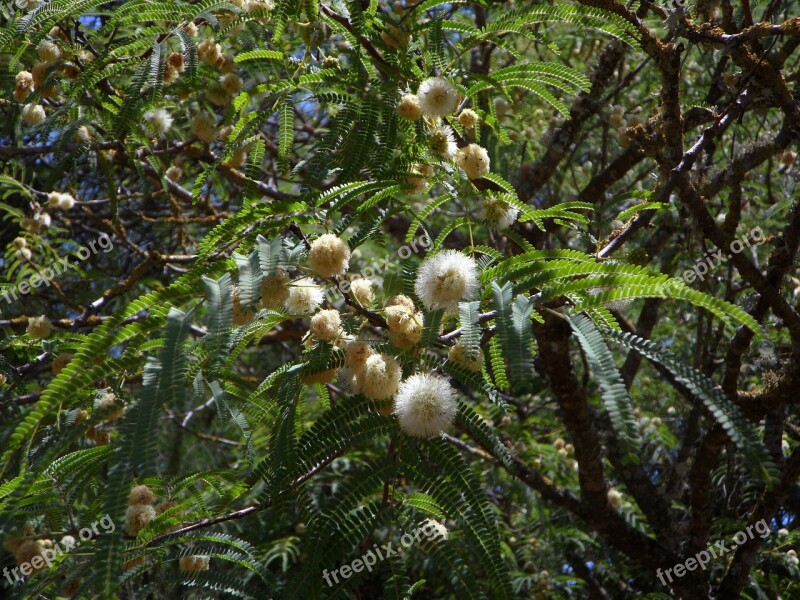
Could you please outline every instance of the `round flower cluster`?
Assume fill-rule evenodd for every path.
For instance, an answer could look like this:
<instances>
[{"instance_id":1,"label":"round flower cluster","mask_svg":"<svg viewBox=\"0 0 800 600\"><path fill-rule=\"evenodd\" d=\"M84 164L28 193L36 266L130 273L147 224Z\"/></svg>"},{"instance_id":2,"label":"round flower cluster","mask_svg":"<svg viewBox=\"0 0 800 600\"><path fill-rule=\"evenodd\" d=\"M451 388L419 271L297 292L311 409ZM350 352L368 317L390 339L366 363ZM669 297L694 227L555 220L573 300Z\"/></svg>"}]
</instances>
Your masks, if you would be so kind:
<instances>
[{"instance_id":1,"label":"round flower cluster","mask_svg":"<svg viewBox=\"0 0 800 600\"><path fill-rule=\"evenodd\" d=\"M288 286L290 279L288 274L283 269L277 269L274 274L264 276L262 280L260 307L266 309L276 309L284 305L289 296L290 292Z\"/></svg>"},{"instance_id":2,"label":"round flower cluster","mask_svg":"<svg viewBox=\"0 0 800 600\"><path fill-rule=\"evenodd\" d=\"M294 281L288 290L288 295L283 305L289 313L293 315L310 315L323 303L324 295L322 288L314 282L313 278L305 277Z\"/></svg>"},{"instance_id":3,"label":"round flower cluster","mask_svg":"<svg viewBox=\"0 0 800 600\"><path fill-rule=\"evenodd\" d=\"M454 159L456 164L463 170L469 179L478 179L484 176L489 172L490 162L487 150L476 144L469 144L468 146L459 149L456 154Z\"/></svg>"},{"instance_id":4,"label":"round flower cluster","mask_svg":"<svg viewBox=\"0 0 800 600\"><path fill-rule=\"evenodd\" d=\"M69 210L74 207L76 200L71 194L67 193L52 192L48 194L48 200L47 204L49 208L64 210Z\"/></svg>"},{"instance_id":5,"label":"round flower cluster","mask_svg":"<svg viewBox=\"0 0 800 600\"><path fill-rule=\"evenodd\" d=\"M46 316L42 315L41 316L29 318L26 333L35 339L45 339L49 337L52 327L52 323Z\"/></svg>"},{"instance_id":6,"label":"round flower cluster","mask_svg":"<svg viewBox=\"0 0 800 600\"><path fill-rule=\"evenodd\" d=\"M214 117L204 113L196 114L190 123L190 132L203 142L208 143L212 143L217 135L217 122Z\"/></svg>"},{"instance_id":7,"label":"round flower cluster","mask_svg":"<svg viewBox=\"0 0 800 600\"><path fill-rule=\"evenodd\" d=\"M459 95L455 88L445 79L440 77L429 78L420 83L417 93L420 109L426 115L433 117L443 117L452 114L457 109L459 101Z\"/></svg>"},{"instance_id":8,"label":"round flower cluster","mask_svg":"<svg viewBox=\"0 0 800 600\"><path fill-rule=\"evenodd\" d=\"M44 109L41 105L29 103L24 106L22 110L22 116L25 123L32 125L36 125L42 122L47 117Z\"/></svg>"},{"instance_id":9,"label":"round flower cluster","mask_svg":"<svg viewBox=\"0 0 800 600\"><path fill-rule=\"evenodd\" d=\"M415 286L415 292L428 310L444 309L449 314L457 313L459 301L473 299L478 292L477 265L473 259L455 250L444 250L425 260L419 268Z\"/></svg>"},{"instance_id":10,"label":"round flower cluster","mask_svg":"<svg viewBox=\"0 0 800 600\"><path fill-rule=\"evenodd\" d=\"M468 354L464 345L460 339L456 344L451 347L448 353L448 359L455 363L465 367L471 371L480 372L482 368L484 359L483 354L479 348L473 357Z\"/></svg>"},{"instance_id":11,"label":"round flower cluster","mask_svg":"<svg viewBox=\"0 0 800 600\"><path fill-rule=\"evenodd\" d=\"M137 485L132 488L129 497L128 508L126 513L125 532L131 536L137 536L140 531L151 521L158 515L153 504L155 500L155 494L145 485Z\"/></svg>"},{"instance_id":12,"label":"round flower cluster","mask_svg":"<svg viewBox=\"0 0 800 600\"><path fill-rule=\"evenodd\" d=\"M402 375L402 371L397 359L385 354L370 353L361 367L353 371L350 382L352 391L363 395L368 398L376 400L387 400L394 396L398 389Z\"/></svg>"},{"instance_id":13,"label":"round flower cluster","mask_svg":"<svg viewBox=\"0 0 800 600\"><path fill-rule=\"evenodd\" d=\"M394 412L397 416L402 429L411 436L426 438L434 437L450 427L455 417L458 407L456 393L445 377L433 374L417 374L410 377L401 383L394 400Z\"/></svg>"},{"instance_id":14,"label":"round flower cluster","mask_svg":"<svg viewBox=\"0 0 800 600\"><path fill-rule=\"evenodd\" d=\"M179 570L183 572L195 572L208 570L210 558L208 556L200 555L192 555L188 556L184 556L179 559Z\"/></svg>"},{"instance_id":15,"label":"round flower cluster","mask_svg":"<svg viewBox=\"0 0 800 600\"><path fill-rule=\"evenodd\" d=\"M478 216L489 221L496 227L501 230L506 228L513 224L517 219L519 214L519 210L508 203L498 198L489 196L483 198L483 203Z\"/></svg>"},{"instance_id":16,"label":"round flower cluster","mask_svg":"<svg viewBox=\"0 0 800 600\"><path fill-rule=\"evenodd\" d=\"M419 343L422 337L423 329L423 316L421 312L416 312L413 301L405 295L398 295L389 300L384 310L389 330L388 335L390 341L400 349L410 349Z\"/></svg>"},{"instance_id":17,"label":"round flower cluster","mask_svg":"<svg viewBox=\"0 0 800 600\"><path fill-rule=\"evenodd\" d=\"M338 310L328 309L330 310L321 310L314 315L311 320L310 333L315 339L332 342L344 334L341 328L341 319Z\"/></svg>"},{"instance_id":18,"label":"round flower cluster","mask_svg":"<svg viewBox=\"0 0 800 600\"><path fill-rule=\"evenodd\" d=\"M15 254L15 258L21 262L26 262L30 260L32 256L32 251L27 247L27 243L26 238L18 237L13 240L13 244L16 249Z\"/></svg>"},{"instance_id":19,"label":"round flower cluster","mask_svg":"<svg viewBox=\"0 0 800 600\"><path fill-rule=\"evenodd\" d=\"M309 252L309 259L312 270L319 275L323 277L331 277L344 275L349 267L349 260L351 256L350 250L346 243L336 236L332 234L324 234L312 242Z\"/></svg>"},{"instance_id":20,"label":"round flower cluster","mask_svg":"<svg viewBox=\"0 0 800 600\"><path fill-rule=\"evenodd\" d=\"M363 278L360 278L350 281L350 295L362 306L369 306L374 300L373 284L371 280Z\"/></svg>"},{"instance_id":21,"label":"round flower cluster","mask_svg":"<svg viewBox=\"0 0 800 600\"><path fill-rule=\"evenodd\" d=\"M173 119L169 113L163 108L159 108L150 110L144 113L143 118L144 121L155 134L161 136L167 134L173 123Z\"/></svg>"}]
</instances>

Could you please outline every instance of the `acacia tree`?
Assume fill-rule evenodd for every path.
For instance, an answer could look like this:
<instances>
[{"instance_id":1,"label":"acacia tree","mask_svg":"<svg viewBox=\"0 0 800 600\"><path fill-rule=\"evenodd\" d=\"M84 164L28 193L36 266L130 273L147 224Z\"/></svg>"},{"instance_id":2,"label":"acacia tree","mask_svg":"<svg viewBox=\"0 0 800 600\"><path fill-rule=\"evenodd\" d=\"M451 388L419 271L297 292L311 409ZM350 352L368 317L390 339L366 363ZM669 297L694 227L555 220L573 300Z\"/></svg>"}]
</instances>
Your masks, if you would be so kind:
<instances>
[{"instance_id":1,"label":"acacia tree","mask_svg":"<svg viewBox=\"0 0 800 600\"><path fill-rule=\"evenodd\" d=\"M4 594L9 597L534 598L788 598L798 594L799 426L797 408L800 315L796 303L800 207L793 146L800 133L799 21L792 2L619 3L613 0L505 3L152 0L18 0L0 9L2 247L0 382L0 524Z\"/></svg>"}]
</instances>

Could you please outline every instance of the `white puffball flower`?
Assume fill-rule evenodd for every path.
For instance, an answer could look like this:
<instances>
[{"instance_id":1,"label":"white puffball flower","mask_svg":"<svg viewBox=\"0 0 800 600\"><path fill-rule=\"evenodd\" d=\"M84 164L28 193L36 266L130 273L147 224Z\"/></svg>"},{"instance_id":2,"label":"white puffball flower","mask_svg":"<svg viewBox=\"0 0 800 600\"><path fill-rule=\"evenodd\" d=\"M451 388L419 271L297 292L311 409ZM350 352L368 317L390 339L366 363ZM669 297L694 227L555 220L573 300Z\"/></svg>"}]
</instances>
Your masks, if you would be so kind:
<instances>
[{"instance_id":1,"label":"white puffball flower","mask_svg":"<svg viewBox=\"0 0 800 600\"><path fill-rule=\"evenodd\" d=\"M430 438L440 434L450 427L455 417L458 406L455 390L444 377L432 374L418 374L410 377L401 383L394 401L394 412L398 417L401 428L407 433L415 437Z\"/></svg>"},{"instance_id":2,"label":"white puffball flower","mask_svg":"<svg viewBox=\"0 0 800 600\"><path fill-rule=\"evenodd\" d=\"M617 490L612 488L608 490L607 494L608 502L614 509L618 510L622 507L623 501L623 497L622 493Z\"/></svg>"},{"instance_id":3,"label":"white puffball flower","mask_svg":"<svg viewBox=\"0 0 800 600\"><path fill-rule=\"evenodd\" d=\"M44 63L49 64L54 63L60 59L62 54L60 48L54 43L50 41L44 40L37 45L37 52L40 58Z\"/></svg>"},{"instance_id":4,"label":"white puffball flower","mask_svg":"<svg viewBox=\"0 0 800 600\"><path fill-rule=\"evenodd\" d=\"M173 119L166 110L162 108L148 110L143 116L143 119L157 135L163 135L167 133L172 125Z\"/></svg>"},{"instance_id":5,"label":"white puffball flower","mask_svg":"<svg viewBox=\"0 0 800 600\"><path fill-rule=\"evenodd\" d=\"M27 333L32 337L36 339L46 339L50 335L52 327L52 322L44 315L37 317L33 317L28 320L27 329Z\"/></svg>"},{"instance_id":6,"label":"white puffball flower","mask_svg":"<svg viewBox=\"0 0 800 600\"><path fill-rule=\"evenodd\" d=\"M473 259L455 250L445 250L425 260L419 268L415 284L416 293L428 310L444 309L449 313L457 313L459 301L473 299L478 292L477 265Z\"/></svg>"},{"instance_id":7,"label":"white puffball flower","mask_svg":"<svg viewBox=\"0 0 800 600\"><path fill-rule=\"evenodd\" d=\"M480 217L492 222L500 230L507 228L517 220L519 214L519 210L508 203L500 199L492 197L487 197L483 199L483 204L479 213Z\"/></svg>"},{"instance_id":8,"label":"white puffball flower","mask_svg":"<svg viewBox=\"0 0 800 600\"><path fill-rule=\"evenodd\" d=\"M307 277L296 280L289 288L289 293L283 305L289 313L293 315L308 315L314 312L324 300L324 294L322 288L318 285L310 277Z\"/></svg>"},{"instance_id":9,"label":"white puffball flower","mask_svg":"<svg viewBox=\"0 0 800 600\"><path fill-rule=\"evenodd\" d=\"M30 125L35 125L41 123L46 118L46 114L44 108L37 104L28 103L22 108L22 117L25 122Z\"/></svg>"},{"instance_id":10,"label":"white puffball flower","mask_svg":"<svg viewBox=\"0 0 800 600\"><path fill-rule=\"evenodd\" d=\"M190 124L190 132L203 142L208 143L213 142L217 134L217 124L216 119L204 113L201 113L194 116Z\"/></svg>"},{"instance_id":11,"label":"white puffball flower","mask_svg":"<svg viewBox=\"0 0 800 600\"><path fill-rule=\"evenodd\" d=\"M422 115L419 99L415 94L405 94L397 105L397 112L399 117L408 120L418 120Z\"/></svg>"},{"instance_id":12,"label":"white puffball flower","mask_svg":"<svg viewBox=\"0 0 800 600\"><path fill-rule=\"evenodd\" d=\"M351 253L347 244L335 235L331 234L324 234L312 242L309 252L309 259L312 270L319 275L323 277L341 276L348 270Z\"/></svg>"},{"instance_id":13,"label":"white puffball flower","mask_svg":"<svg viewBox=\"0 0 800 600\"><path fill-rule=\"evenodd\" d=\"M469 179L478 179L489 173L490 163L490 159L486 150L477 144L471 144L458 150L454 159L456 164L463 169Z\"/></svg>"},{"instance_id":14,"label":"white puffball flower","mask_svg":"<svg viewBox=\"0 0 800 600\"><path fill-rule=\"evenodd\" d=\"M446 116L452 113L457 109L459 99L457 90L446 80L440 77L435 77L424 80L419 86L417 94L422 112L427 115L441 117Z\"/></svg>"}]
</instances>

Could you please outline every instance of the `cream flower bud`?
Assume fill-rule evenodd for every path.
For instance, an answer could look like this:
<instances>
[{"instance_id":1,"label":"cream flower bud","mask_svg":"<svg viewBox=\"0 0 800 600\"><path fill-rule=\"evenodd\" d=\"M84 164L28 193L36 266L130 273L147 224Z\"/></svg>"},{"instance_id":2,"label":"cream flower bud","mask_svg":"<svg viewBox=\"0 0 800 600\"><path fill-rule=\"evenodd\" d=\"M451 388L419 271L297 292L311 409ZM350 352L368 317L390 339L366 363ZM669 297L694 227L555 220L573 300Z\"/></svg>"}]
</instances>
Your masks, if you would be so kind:
<instances>
[{"instance_id":1,"label":"cream flower bud","mask_svg":"<svg viewBox=\"0 0 800 600\"><path fill-rule=\"evenodd\" d=\"M331 341L341 334L341 319L338 310L329 309L320 311L312 317L311 322L310 331L312 336L320 340Z\"/></svg>"},{"instance_id":2,"label":"cream flower bud","mask_svg":"<svg viewBox=\"0 0 800 600\"><path fill-rule=\"evenodd\" d=\"M406 179L406 183L412 186L411 194L427 189L428 185L428 178L432 177L434 172L432 166L425 164L416 164L411 169L412 175L409 175Z\"/></svg>"},{"instance_id":3,"label":"cream flower bud","mask_svg":"<svg viewBox=\"0 0 800 600\"><path fill-rule=\"evenodd\" d=\"M445 250L425 260L419 268L415 284L415 291L428 310L444 309L449 313L457 313L459 301L473 299L478 292L477 271L477 266L474 260L455 250Z\"/></svg>"},{"instance_id":4,"label":"cream flower bud","mask_svg":"<svg viewBox=\"0 0 800 600\"><path fill-rule=\"evenodd\" d=\"M128 535L135 536L151 521L158 515L153 507L149 504L136 504L129 506L126 512L125 531Z\"/></svg>"},{"instance_id":5,"label":"cream flower bud","mask_svg":"<svg viewBox=\"0 0 800 600\"><path fill-rule=\"evenodd\" d=\"M44 108L37 104L26 104L22 110L22 117L25 122L30 125L35 125L41 123L46 118L46 114Z\"/></svg>"},{"instance_id":6,"label":"cream flower bud","mask_svg":"<svg viewBox=\"0 0 800 600\"><path fill-rule=\"evenodd\" d=\"M32 252L28 247L18 248L15 253L15 257L18 261L23 262L29 262L32 256Z\"/></svg>"},{"instance_id":7,"label":"cream flower bud","mask_svg":"<svg viewBox=\"0 0 800 600\"><path fill-rule=\"evenodd\" d=\"M60 48L55 43L45 40L37 45L37 51L38 55L43 62L49 64L54 63L60 59L62 54Z\"/></svg>"},{"instance_id":8,"label":"cream flower bud","mask_svg":"<svg viewBox=\"0 0 800 600\"><path fill-rule=\"evenodd\" d=\"M28 320L27 333L32 337L36 339L46 339L50 335L52 327L51 321L46 316L42 315L38 317L33 317Z\"/></svg>"},{"instance_id":9,"label":"cream flower bud","mask_svg":"<svg viewBox=\"0 0 800 600\"><path fill-rule=\"evenodd\" d=\"M18 565L27 564L32 574L44 569L44 561L35 561L41 565L37 568L33 566L32 561L37 557L41 558L45 549L44 544L39 540L26 540L20 544L15 553L15 557Z\"/></svg>"},{"instance_id":10,"label":"cream flower bud","mask_svg":"<svg viewBox=\"0 0 800 600\"><path fill-rule=\"evenodd\" d=\"M222 107L226 106L230 101L231 97L226 90L224 90L219 82L216 82L206 91L205 96L214 106Z\"/></svg>"},{"instance_id":11,"label":"cream flower bud","mask_svg":"<svg viewBox=\"0 0 800 600\"><path fill-rule=\"evenodd\" d=\"M445 378L435 374L418 374L410 377L401 383L394 401L394 412L398 417L401 428L410 435L417 437L429 438L440 434L450 427L456 415L458 406L455 390Z\"/></svg>"},{"instance_id":12,"label":"cream flower bud","mask_svg":"<svg viewBox=\"0 0 800 600\"><path fill-rule=\"evenodd\" d=\"M240 290L238 286L234 286L232 292L233 299L232 314L232 320L235 325L240 326L247 324L253 321L255 314L248 306L246 309L242 307L240 299Z\"/></svg>"},{"instance_id":13,"label":"cream flower bud","mask_svg":"<svg viewBox=\"0 0 800 600\"><path fill-rule=\"evenodd\" d=\"M162 108L148 110L143 116L144 122L158 135L164 135L168 132L172 125L173 119L166 110Z\"/></svg>"},{"instance_id":14,"label":"cream flower bud","mask_svg":"<svg viewBox=\"0 0 800 600\"><path fill-rule=\"evenodd\" d=\"M47 203L48 208L56 208L59 206L61 194L55 191L48 194Z\"/></svg>"},{"instance_id":15,"label":"cream flower bud","mask_svg":"<svg viewBox=\"0 0 800 600\"><path fill-rule=\"evenodd\" d=\"M13 244L15 248L20 249L27 246L27 242L25 238L22 237L18 237L13 240Z\"/></svg>"},{"instance_id":16,"label":"cream flower bud","mask_svg":"<svg viewBox=\"0 0 800 600\"><path fill-rule=\"evenodd\" d=\"M129 497L128 503L130 505L153 504L155 500L155 495L147 485L137 485L132 488Z\"/></svg>"},{"instance_id":17,"label":"cream flower bud","mask_svg":"<svg viewBox=\"0 0 800 600\"><path fill-rule=\"evenodd\" d=\"M293 315L308 315L314 312L322 302L324 298L323 291L321 287L314 283L313 279L307 277L295 280L289 288L289 293L283 305L289 313Z\"/></svg>"},{"instance_id":18,"label":"cream flower bud","mask_svg":"<svg viewBox=\"0 0 800 600\"><path fill-rule=\"evenodd\" d=\"M0 374L0 386L5 385L5 384L7 381L7 379L5 375L1 373Z\"/></svg>"},{"instance_id":19,"label":"cream flower bud","mask_svg":"<svg viewBox=\"0 0 800 600\"><path fill-rule=\"evenodd\" d=\"M416 311L412 300L406 296L400 295L389 300L384 311L389 329L389 339L396 346L402 349L409 349L421 341L423 330L423 314Z\"/></svg>"},{"instance_id":20,"label":"cream flower bud","mask_svg":"<svg viewBox=\"0 0 800 600\"><path fill-rule=\"evenodd\" d=\"M362 340L350 340L345 347L345 366L354 371L361 370L364 366L367 360L374 352L369 344Z\"/></svg>"},{"instance_id":21,"label":"cream flower bud","mask_svg":"<svg viewBox=\"0 0 800 600\"><path fill-rule=\"evenodd\" d=\"M622 493L617 490L612 488L608 490L607 496L609 504L615 509L617 510L621 509L623 497Z\"/></svg>"},{"instance_id":22,"label":"cream flower bud","mask_svg":"<svg viewBox=\"0 0 800 600\"><path fill-rule=\"evenodd\" d=\"M208 556L196 555L191 556L184 556L179 559L179 570L183 572L195 572L208 570L210 559Z\"/></svg>"},{"instance_id":23,"label":"cream flower bud","mask_svg":"<svg viewBox=\"0 0 800 600\"><path fill-rule=\"evenodd\" d=\"M227 73L220 78L220 84L227 93L231 95L238 93L243 88L243 81L241 77L234 73Z\"/></svg>"},{"instance_id":24,"label":"cream flower bud","mask_svg":"<svg viewBox=\"0 0 800 600\"><path fill-rule=\"evenodd\" d=\"M69 210L73 208L76 202L75 198L71 194L67 193L63 193L59 195L59 201L56 207L61 210Z\"/></svg>"},{"instance_id":25,"label":"cream flower bud","mask_svg":"<svg viewBox=\"0 0 800 600\"><path fill-rule=\"evenodd\" d=\"M458 150L455 156L455 161L458 166L463 169L469 179L478 179L489 173L490 161L487 150L476 144L471 144Z\"/></svg>"},{"instance_id":26,"label":"cream flower bud","mask_svg":"<svg viewBox=\"0 0 800 600\"><path fill-rule=\"evenodd\" d=\"M194 22L188 22L182 29L191 37L197 37L199 31L197 27Z\"/></svg>"},{"instance_id":27,"label":"cream flower bud","mask_svg":"<svg viewBox=\"0 0 800 600\"><path fill-rule=\"evenodd\" d=\"M422 115L419 99L415 94L405 94L401 99L397 106L397 112L399 117L409 120L418 120Z\"/></svg>"},{"instance_id":28,"label":"cream flower bud","mask_svg":"<svg viewBox=\"0 0 800 600\"><path fill-rule=\"evenodd\" d=\"M203 142L208 143L212 143L216 137L217 133L217 122L215 118L205 113L201 113L194 116L190 124L190 132Z\"/></svg>"},{"instance_id":29,"label":"cream flower bud","mask_svg":"<svg viewBox=\"0 0 800 600\"><path fill-rule=\"evenodd\" d=\"M466 129L473 129L477 125L479 121L479 117L477 113L470 109L465 109L461 111L458 117L458 121L460 125Z\"/></svg>"},{"instance_id":30,"label":"cream flower bud","mask_svg":"<svg viewBox=\"0 0 800 600\"><path fill-rule=\"evenodd\" d=\"M211 65L215 65L222 56L222 50L220 45L216 43L212 38L208 40L205 40L199 43L196 48L198 59Z\"/></svg>"},{"instance_id":31,"label":"cream flower bud","mask_svg":"<svg viewBox=\"0 0 800 600\"><path fill-rule=\"evenodd\" d=\"M167 58L166 63L175 68L178 72L182 72L185 68L185 58L183 52L172 52Z\"/></svg>"},{"instance_id":32,"label":"cream flower bud","mask_svg":"<svg viewBox=\"0 0 800 600\"><path fill-rule=\"evenodd\" d=\"M419 86L417 94L422 112L427 115L432 116L446 116L454 112L458 106L459 96L455 88L446 80L440 77L425 79Z\"/></svg>"},{"instance_id":33,"label":"cream flower bud","mask_svg":"<svg viewBox=\"0 0 800 600\"><path fill-rule=\"evenodd\" d=\"M56 356L51 364L51 372L57 376L69 363L72 360L73 356L71 353L62 353Z\"/></svg>"},{"instance_id":34,"label":"cream flower bud","mask_svg":"<svg viewBox=\"0 0 800 600\"><path fill-rule=\"evenodd\" d=\"M360 393L368 398L376 400L386 400L392 397L398 389L402 373L399 363L393 357L383 354L372 354L366 359L362 368L354 373L351 382L354 393Z\"/></svg>"},{"instance_id":35,"label":"cream flower bud","mask_svg":"<svg viewBox=\"0 0 800 600\"><path fill-rule=\"evenodd\" d=\"M337 376L340 370L337 368L333 368L315 373L302 374L301 381L305 385L324 384L331 383Z\"/></svg>"},{"instance_id":36,"label":"cream flower bud","mask_svg":"<svg viewBox=\"0 0 800 600\"><path fill-rule=\"evenodd\" d=\"M472 371L479 372L481 371L484 359L483 353L478 349L474 356L469 356L467 353L461 339L452 347L450 349L448 353L448 359L455 363L463 366Z\"/></svg>"},{"instance_id":37,"label":"cream flower bud","mask_svg":"<svg viewBox=\"0 0 800 600\"><path fill-rule=\"evenodd\" d=\"M332 234L324 234L312 242L309 252L309 259L312 270L319 275L323 277L341 276L347 271L351 254L350 250L346 243L336 236Z\"/></svg>"},{"instance_id":38,"label":"cream flower bud","mask_svg":"<svg viewBox=\"0 0 800 600\"><path fill-rule=\"evenodd\" d=\"M277 269L275 274L266 276L262 279L260 307L266 309L276 309L282 306L289 296L289 291L288 284L290 279L287 273L281 269Z\"/></svg>"},{"instance_id":39,"label":"cream flower bud","mask_svg":"<svg viewBox=\"0 0 800 600\"><path fill-rule=\"evenodd\" d=\"M28 71L20 71L15 77L15 84L14 97L15 101L20 102L24 101L29 95L33 89L34 85L33 75Z\"/></svg>"},{"instance_id":40,"label":"cream flower bud","mask_svg":"<svg viewBox=\"0 0 800 600\"><path fill-rule=\"evenodd\" d=\"M168 180L175 182L179 181L181 178L183 173L181 168L175 165L172 165L166 170L165 175Z\"/></svg>"},{"instance_id":41,"label":"cream flower bud","mask_svg":"<svg viewBox=\"0 0 800 600\"><path fill-rule=\"evenodd\" d=\"M163 82L168 85L174 83L179 77L179 72L177 68L167 62L164 69Z\"/></svg>"},{"instance_id":42,"label":"cream flower bud","mask_svg":"<svg viewBox=\"0 0 800 600\"><path fill-rule=\"evenodd\" d=\"M427 518L419 525L419 529L423 532L424 536L420 542L420 549L426 552L432 549L432 547L448 539L448 531L445 525L433 519Z\"/></svg>"},{"instance_id":43,"label":"cream flower bud","mask_svg":"<svg viewBox=\"0 0 800 600\"><path fill-rule=\"evenodd\" d=\"M353 298L362 306L367 306L372 303L374 299L373 284L371 280L363 278L359 278L350 282L350 292Z\"/></svg>"}]
</instances>

